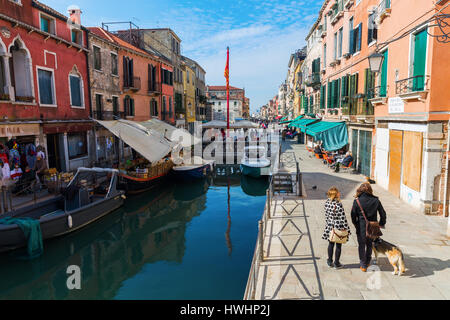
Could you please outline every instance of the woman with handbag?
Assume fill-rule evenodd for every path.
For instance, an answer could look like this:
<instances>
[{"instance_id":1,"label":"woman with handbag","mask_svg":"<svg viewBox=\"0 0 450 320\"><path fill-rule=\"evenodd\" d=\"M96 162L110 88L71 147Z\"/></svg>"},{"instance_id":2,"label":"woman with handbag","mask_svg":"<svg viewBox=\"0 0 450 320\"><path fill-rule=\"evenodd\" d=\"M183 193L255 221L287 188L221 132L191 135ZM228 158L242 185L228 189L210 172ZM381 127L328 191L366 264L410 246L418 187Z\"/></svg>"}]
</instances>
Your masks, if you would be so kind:
<instances>
[{"instance_id":1,"label":"woman with handbag","mask_svg":"<svg viewBox=\"0 0 450 320\"><path fill-rule=\"evenodd\" d=\"M340 191L335 187L331 187L327 194L328 199L325 204L325 213L326 227L322 237L322 239L329 241L328 252L328 258L327 263L329 267L334 267L338 269L343 267L340 260L342 245L346 243L350 234L350 230L343 206L340 200ZM333 252L335 255L335 259L333 264ZM336 248L335 253L334 251L335 246Z\"/></svg>"},{"instance_id":2,"label":"woman with handbag","mask_svg":"<svg viewBox=\"0 0 450 320\"><path fill-rule=\"evenodd\" d=\"M386 221L386 213L378 197L374 196L372 188L369 183L364 183L358 188L351 213L352 221L356 229L357 234L360 263L360 269L365 273L371 261L373 241L380 237L382 235L381 228L384 228ZM380 216L380 220L378 221L377 212Z\"/></svg>"}]
</instances>

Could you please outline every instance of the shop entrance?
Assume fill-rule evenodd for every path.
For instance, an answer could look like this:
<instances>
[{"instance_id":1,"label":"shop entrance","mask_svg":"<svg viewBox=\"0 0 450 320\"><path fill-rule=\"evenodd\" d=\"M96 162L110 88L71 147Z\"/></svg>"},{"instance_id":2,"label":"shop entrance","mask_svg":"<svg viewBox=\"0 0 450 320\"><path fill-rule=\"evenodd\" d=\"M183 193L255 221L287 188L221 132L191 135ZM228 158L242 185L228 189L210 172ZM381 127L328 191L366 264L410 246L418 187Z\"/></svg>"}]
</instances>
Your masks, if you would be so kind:
<instances>
[{"instance_id":1,"label":"shop entrance","mask_svg":"<svg viewBox=\"0 0 450 320\"><path fill-rule=\"evenodd\" d=\"M48 156L48 160L49 168L55 168L59 172L65 172L66 170L65 158L64 147L64 134L48 134L47 137Z\"/></svg>"}]
</instances>

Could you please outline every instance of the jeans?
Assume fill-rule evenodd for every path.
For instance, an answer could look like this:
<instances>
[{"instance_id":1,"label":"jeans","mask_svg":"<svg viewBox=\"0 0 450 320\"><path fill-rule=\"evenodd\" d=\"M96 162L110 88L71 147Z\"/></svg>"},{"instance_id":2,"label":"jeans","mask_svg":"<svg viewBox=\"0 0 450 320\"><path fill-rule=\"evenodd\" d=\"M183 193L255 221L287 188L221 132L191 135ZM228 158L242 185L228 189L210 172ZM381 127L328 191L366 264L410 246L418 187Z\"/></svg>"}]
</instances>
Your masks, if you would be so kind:
<instances>
[{"instance_id":1,"label":"jeans","mask_svg":"<svg viewBox=\"0 0 450 320\"><path fill-rule=\"evenodd\" d=\"M333 260L333 253L335 245L336 245L335 258L335 264L339 263L340 258L341 254L342 245L341 243L337 243L329 242L328 251L328 261L332 262Z\"/></svg>"},{"instance_id":2,"label":"jeans","mask_svg":"<svg viewBox=\"0 0 450 320\"><path fill-rule=\"evenodd\" d=\"M358 247L360 262L360 266L363 267L367 268L371 261L373 248L372 250L372 248L373 240L365 236L365 221L364 223L364 227L363 229L361 225L356 229L357 233ZM363 234L359 231L363 230Z\"/></svg>"}]
</instances>

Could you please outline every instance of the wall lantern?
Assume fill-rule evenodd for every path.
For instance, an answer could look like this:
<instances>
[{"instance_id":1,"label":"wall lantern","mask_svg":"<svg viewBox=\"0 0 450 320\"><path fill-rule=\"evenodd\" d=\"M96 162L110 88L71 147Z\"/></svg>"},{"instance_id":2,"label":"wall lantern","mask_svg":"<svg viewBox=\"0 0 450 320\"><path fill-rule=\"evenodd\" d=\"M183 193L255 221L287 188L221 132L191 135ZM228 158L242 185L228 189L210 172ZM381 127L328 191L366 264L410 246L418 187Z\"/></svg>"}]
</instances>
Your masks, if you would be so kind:
<instances>
[{"instance_id":1,"label":"wall lantern","mask_svg":"<svg viewBox=\"0 0 450 320\"><path fill-rule=\"evenodd\" d=\"M379 73L381 70L383 63L384 59L384 55L376 52L374 53L368 57L369 61L370 68L372 72Z\"/></svg>"}]
</instances>

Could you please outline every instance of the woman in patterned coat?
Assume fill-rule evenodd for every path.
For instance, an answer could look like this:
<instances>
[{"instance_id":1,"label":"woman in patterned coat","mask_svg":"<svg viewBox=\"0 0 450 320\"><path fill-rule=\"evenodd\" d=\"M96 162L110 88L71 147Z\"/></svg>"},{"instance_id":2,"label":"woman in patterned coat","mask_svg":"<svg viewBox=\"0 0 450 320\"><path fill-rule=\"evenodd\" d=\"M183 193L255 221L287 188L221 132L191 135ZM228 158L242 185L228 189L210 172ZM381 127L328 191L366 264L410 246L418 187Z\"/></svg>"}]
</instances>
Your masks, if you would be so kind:
<instances>
[{"instance_id":1,"label":"woman in patterned coat","mask_svg":"<svg viewBox=\"0 0 450 320\"><path fill-rule=\"evenodd\" d=\"M325 204L325 215L326 227L322 237L322 239L329 241L328 251L328 258L327 263L329 267L342 268L342 265L339 260L340 260L342 245L343 244L330 242L329 240L331 231L335 228L339 230L346 230L350 233L350 228L348 224L344 209L342 204L340 200L340 193L336 187L333 187L328 191L327 196L328 198ZM333 264L333 252L336 245L335 259Z\"/></svg>"}]
</instances>

